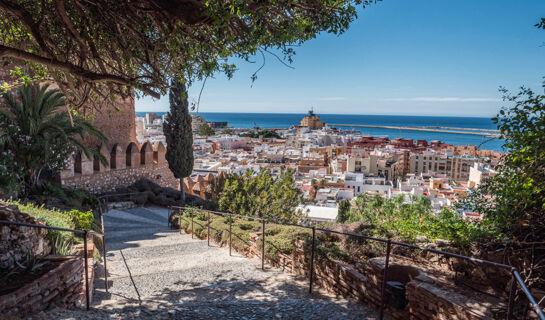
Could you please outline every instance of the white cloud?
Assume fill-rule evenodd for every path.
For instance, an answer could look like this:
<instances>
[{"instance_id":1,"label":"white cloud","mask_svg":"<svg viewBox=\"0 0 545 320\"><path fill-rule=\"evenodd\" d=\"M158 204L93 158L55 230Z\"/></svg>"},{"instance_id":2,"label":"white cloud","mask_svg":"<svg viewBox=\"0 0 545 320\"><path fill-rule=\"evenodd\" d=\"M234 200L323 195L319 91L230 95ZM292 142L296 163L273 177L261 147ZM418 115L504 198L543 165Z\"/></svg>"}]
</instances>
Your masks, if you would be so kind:
<instances>
[{"instance_id":1,"label":"white cloud","mask_svg":"<svg viewBox=\"0 0 545 320\"><path fill-rule=\"evenodd\" d=\"M345 100L345 97L326 97L322 98L319 98L320 101L338 101Z\"/></svg>"},{"instance_id":2,"label":"white cloud","mask_svg":"<svg viewBox=\"0 0 545 320\"><path fill-rule=\"evenodd\" d=\"M410 101L423 102L498 102L502 99L494 98L474 98L452 97L416 97L414 98L397 98L383 99L386 101L406 102Z\"/></svg>"}]
</instances>

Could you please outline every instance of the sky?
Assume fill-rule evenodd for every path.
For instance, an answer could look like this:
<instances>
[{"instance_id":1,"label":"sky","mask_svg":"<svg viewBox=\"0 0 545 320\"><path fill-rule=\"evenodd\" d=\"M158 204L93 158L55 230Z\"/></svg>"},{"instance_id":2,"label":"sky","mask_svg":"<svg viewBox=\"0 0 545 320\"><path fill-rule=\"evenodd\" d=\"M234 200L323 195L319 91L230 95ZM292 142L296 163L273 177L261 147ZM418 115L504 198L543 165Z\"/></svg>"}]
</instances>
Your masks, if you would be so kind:
<instances>
[{"instance_id":1,"label":"sky","mask_svg":"<svg viewBox=\"0 0 545 320\"><path fill-rule=\"evenodd\" d=\"M199 112L290 113L304 113L313 107L316 113L333 114L375 114L455 116L478 116L489 117L496 114L503 105L499 86L515 91L522 85L541 91L545 71L545 30L539 30L534 26L545 13L545 0L460 0L456 1L434 0L385 0L364 8L359 8L358 17L347 32L339 36L323 33L299 47L290 69L270 55L266 56L266 65L258 74L258 79L252 84L251 76L259 66L261 57L256 57L254 64L235 60L239 69L230 81L221 73L206 81L199 105ZM147 97L136 100L136 111L169 111L168 96L158 100ZM202 83L196 82L189 90L190 102L196 102Z\"/></svg>"}]
</instances>

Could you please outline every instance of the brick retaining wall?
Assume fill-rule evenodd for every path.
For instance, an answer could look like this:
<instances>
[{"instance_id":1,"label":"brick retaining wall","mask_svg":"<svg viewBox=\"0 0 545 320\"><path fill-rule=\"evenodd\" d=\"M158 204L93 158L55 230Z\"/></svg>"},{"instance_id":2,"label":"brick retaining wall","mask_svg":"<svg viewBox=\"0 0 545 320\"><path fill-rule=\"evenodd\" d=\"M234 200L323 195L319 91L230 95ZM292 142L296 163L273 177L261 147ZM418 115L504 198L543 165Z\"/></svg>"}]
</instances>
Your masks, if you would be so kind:
<instances>
[{"instance_id":1,"label":"brick retaining wall","mask_svg":"<svg viewBox=\"0 0 545 320\"><path fill-rule=\"evenodd\" d=\"M38 311L45 310L54 305L68 309L85 306L85 293L84 262L81 257L72 257L65 261L36 280L15 291L0 297L0 314L21 317ZM89 279L89 290L92 302L93 282L94 278L93 259L89 257L88 261ZM90 255L92 258L92 250Z\"/></svg>"}]
</instances>

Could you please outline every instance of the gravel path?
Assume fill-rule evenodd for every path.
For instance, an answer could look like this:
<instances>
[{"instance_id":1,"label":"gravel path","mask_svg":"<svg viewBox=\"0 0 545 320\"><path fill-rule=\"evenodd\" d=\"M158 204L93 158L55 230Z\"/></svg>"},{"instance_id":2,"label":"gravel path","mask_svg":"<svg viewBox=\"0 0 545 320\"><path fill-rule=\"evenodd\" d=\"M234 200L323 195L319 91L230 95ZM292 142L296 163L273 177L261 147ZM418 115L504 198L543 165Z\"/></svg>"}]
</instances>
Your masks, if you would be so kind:
<instances>
[{"instance_id":1,"label":"gravel path","mask_svg":"<svg viewBox=\"0 0 545 320\"><path fill-rule=\"evenodd\" d=\"M308 282L268 266L263 272L259 259L251 259L235 254L230 257L227 249L215 246L207 247L207 241L192 239L190 235L177 233L167 227L167 210L160 208L135 208L122 211L110 210L104 217L107 245L109 284L109 293L105 293L103 273L100 268L97 273L92 311L55 309L35 315L30 319L328 319L377 319L376 314L360 304L330 296L323 292L308 294Z\"/></svg>"}]
</instances>

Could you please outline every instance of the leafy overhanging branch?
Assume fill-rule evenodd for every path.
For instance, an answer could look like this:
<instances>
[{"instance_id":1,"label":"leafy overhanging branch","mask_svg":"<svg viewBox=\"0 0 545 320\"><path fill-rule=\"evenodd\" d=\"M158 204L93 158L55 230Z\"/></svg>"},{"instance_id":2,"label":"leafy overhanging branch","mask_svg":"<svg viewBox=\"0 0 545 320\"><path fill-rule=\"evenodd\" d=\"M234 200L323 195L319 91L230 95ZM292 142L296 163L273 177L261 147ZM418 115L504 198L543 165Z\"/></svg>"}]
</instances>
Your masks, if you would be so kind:
<instances>
[{"instance_id":1,"label":"leafy overhanging branch","mask_svg":"<svg viewBox=\"0 0 545 320\"><path fill-rule=\"evenodd\" d=\"M322 31L340 34L345 31L356 16L355 5L366 5L375 1L365 0L278 0L274 1L204 0L89 0L85 1L67 0L40 1L0 0L0 57L11 66L25 64L31 70L33 65L46 66L31 75L40 80L45 78L54 80L67 97L71 106L96 105L104 104L105 100L131 96L136 88L137 93L157 97L166 93L172 79L184 78L189 82L210 76L216 72L225 72L229 78L236 68L228 59L233 57L247 60L259 51L270 52L271 48L284 54L284 59L290 62L295 52L291 47L313 38Z\"/></svg>"}]
</instances>

